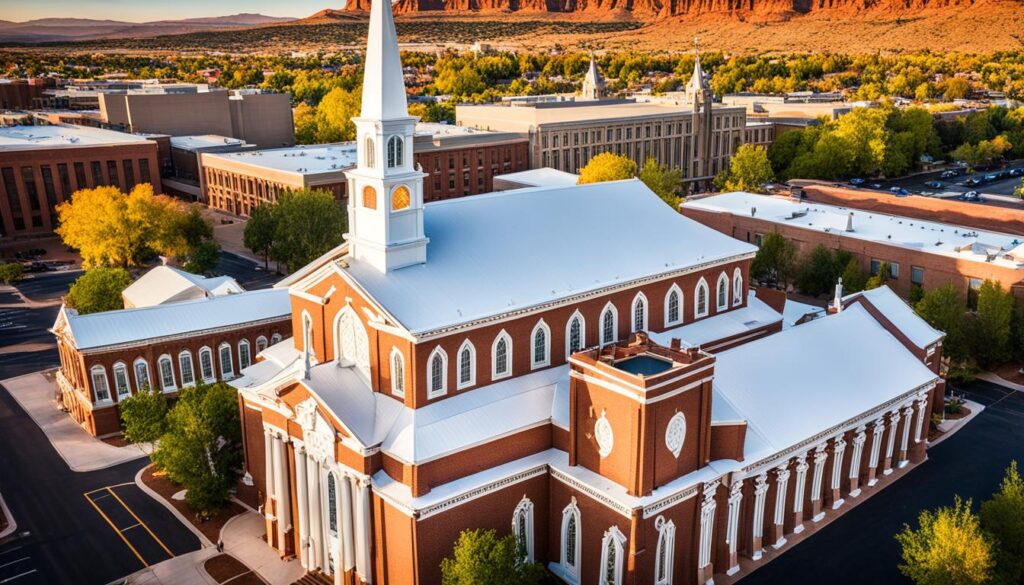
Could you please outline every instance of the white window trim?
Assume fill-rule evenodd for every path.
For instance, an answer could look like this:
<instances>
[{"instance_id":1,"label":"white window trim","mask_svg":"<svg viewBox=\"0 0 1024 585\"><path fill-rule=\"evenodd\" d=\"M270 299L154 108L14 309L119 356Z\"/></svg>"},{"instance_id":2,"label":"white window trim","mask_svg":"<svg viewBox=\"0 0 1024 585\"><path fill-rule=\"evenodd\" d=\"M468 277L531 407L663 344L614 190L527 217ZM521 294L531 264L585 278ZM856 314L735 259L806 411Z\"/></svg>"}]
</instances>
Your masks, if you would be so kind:
<instances>
[{"instance_id":1,"label":"white window trim","mask_svg":"<svg viewBox=\"0 0 1024 585\"><path fill-rule=\"evenodd\" d=\"M600 577L600 585L622 585L623 563L623 555L625 550L626 538L616 526L611 526L605 533L602 539L601 548L601 557L599 577ZM614 582L607 582L606 575L607 552L609 542L613 542L616 550L616 560Z\"/></svg>"},{"instance_id":2,"label":"white window trim","mask_svg":"<svg viewBox=\"0 0 1024 585\"><path fill-rule=\"evenodd\" d=\"M131 384L131 377L128 370L128 366L122 361L118 361L113 365L112 370L114 382L114 391L119 401L132 395ZM120 367L124 372L125 385L125 391L123 394L117 384L117 371Z\"/></svg>"},{"instance_id":3,"label":"white window trim","mask_svg":"<svg viewBox=\"0 0 1024 585\"><path fill-rule=\"evenodd\" d=\"M476 384L476 358L475 347L469 339L466 339L459 348L457 353L456 386L459 390L471 387ZM462 366L462 359L463 351L468 348L469 350L469 380L463 382L461 378Z\"/></svg>"},{"instance_id":4,"label":"white window trim","mask_svg":"<svg viewBox=\"0 0 1024 585\"><path fill-rule=\"evenodd\" d=\"M671 520L667 520L662 516L658 516L655 522L655 526L658 531L658 538L655 553L655 585L671 585L673 580L674 554L675 526ZM661 571L659 550L663 545L666 547L664 571ZM663 572L665 576L663 579L658 579L659 572Z\"/></svg>"},{"instance_id":5,"label":"white window trim","mask_svg":"<svg viewBox=\"0 0 1024 585\"><path fill-rule=\"evenodd\" d=\"M535 326L531 332L530 337L530 351L531 369L536 369L548 366L550 365L551 347L551 332L550 328L542 318ZM538 330L543 331L544 335L544 356L542 361L535 361L535 336Z\"/></svg>"},{"instance_id":6,"label":"white window trim","mask_svg":"<svg viewBox=\"0 0 1024 585\"><path fill-rule=\"evenodd\" d=\"M312 319L310 313L306 310L302 310L302 349L304 353L310 353L311 356L315 356L315 351L307 345L313 345L312 340Z\"/></svg>"},{"instance_id":7,"label":"white window trim","mask_svg":"<svg viewBox=\"0 0 1024 585\"><path fill-rule=\"evenodd\" d=\"M186 349L178 353L178 363L181 374L182 388L193 386L195 385L196 378L195 365L191 352ZM184 369L182 366L182 357L188 355L189 366L192 382L188 383L185 382Z\"/></svg>"},{"instance_id":8,"label":"white window trim","mask_svg":"<svg viewBox=\"0 0 1024 585\"><path fill-rule=\"evenodd\" d=\"M574 320L578 318L580 325L580 348L581 350L587 347L586 340L586 321L581 312L577 309L570 317L566 324L565 339L566 360L572 353L570 345L571 341L571 325Z\"/></svg>"},{"instance_id":9,"label":"white window trim","mask_svg":"<svg viewBox=\"0 0 1024 585\"><path fill-rule=\"evenodd\" d=\"M243 370L252 365L252 347L247 339L243 339L238 342L237 348L239 367L239 372ZM243 346L247 349L248 355L248 365L243 366L242 351Z\"/></svg>"},{"instance_id":10,"label":"white window trim","mask_svg":"<svg viewBox=\"0 0 1024 585\"><path fill-rule=\"evenodd\" d=\"M491 357L491 375L492 381L506 378L511 376L513 371L513 345L511 336L503 329L495 338L492 344ZM497 372L497 354L496 352L499 341L503 339L506 341L507 352L506 357L506 371L502 373Z\"/></svg>"},{"instance_id":11,"label":"white window trim","mask_svg":"<svg viewBox=\"0 0 1024 585\"><path fill-rule=\"evenodd\" d=\"M580 572L582 529L581 520L581 514L576 502L574 495L569 505L564 508L562 514L562 522L560 532L560 564L562 571L561 577L570 583L574 584L579 582ZM568 565L565 553L568 522L570 517L575 517L575 524L576 528L574 553L575 563L572 565Z\"/></svg>"},{"instance_id":12,"label":"white window trim","mask_svg":"<svg viewBox=\"0 0 1024 585\"><path fill-rule=\"evenodd\" d=\"M256 355L258 355L264 351L270 345L266 336L261 335L256 338Z\"/></svg>"},{"instance_id":13,"label":"white window trim","mask_svg":"<svg viewBox=\"0 0 1024 585\"><path fill-rule=\"evenodd\" d=\"M704 317L708 315L710 311L710 292L709 287L705 278L701 277L694 290L694 312L695 318ZM701 311L699 306L700 292L703 288L705 301L705 307L703 311Z\"/></svg>"},{"instance_id":14,"label":"white window trim","mask_svg":"<svg viewBox=\"0 0 1024 585\"><path fill-rule=\"evenodd\" d=\"M270 345L274 345L281 342L283 339L282 335L279 333L273 333L270 340Z\"/></svg>"},{"instance_id":15,"label":"white window trim","mask_svg":"<svg viewBox=\"0 0 1024 585\"><path fill-rule=\"evenodd\" d=\"M427 395L428 399L438 398L447 394L448 356L441 346L437 346L429 355L426 363L427 367L426 375ZM440 356L442 361L441 389L437 390L433 389L432 371L433 363L435 356Z\"/></svg>"},{"instance_id":16,"label":"white window trim","mask_svg":"<svg viewBox=\"0 0 1024 585\"><path fill-rule=\"evenodd\" d=\"M235 374L233 360L233 353L231 350L231 345L227 342L222 342L218 347L217 358L220 372L220 378L223 380L229 380L234 378ZM225 363L223 357L225 347L228 351L227 353L229 357L228 362L230 366L230 371L225 369Z\"/></svg>"},{"instance_id":17,"label":"white window trim","mask_svg":"<svg viewBox=\"0 0 1024 585\"><path fill-rule=\"evenodd\" d=\"M169 354L163 354L158 359L157 366L158 364L158 377L160 381L160 387L161 391L166 393L178 390L174 369L174 361ZM164 360L166 360L170 366L171 380L171 384L166 387L164 386L163 365Z\"/></svg>"},{"instance_id":18,"label":"white window trim","mask_svg":"<svg viewBox=\"0 0 1024 585\"><path fill-rule=\"evenodd\" d=\"M524 495L522 499L514 510L512 518L512 524L513 534L518 537L518 518L521 512L526 514L526 528L525 543L521 543L525 552L525 561L529 563L533 563L534 553L533 516L534 504Z\"/></svg>"},{"instance_id":19,"label":"white window trim","mask_svg":"<svg viewBox=\"0 0 1024 585\"><path fill-rule=\"evenodd\" d=\"M393 347L389 356L389 365L391 376L391 390L393 395L401 398L405 398L406 371L404 359L404 355L397 347ZM401 384L396 384L395 367L395 358L397 358L401 369Z\"/></svg>"},{"instance_id":20,"label":"white window trim","mask_svg":"<svg viewBox=\"0 0 1024 585\"><path fill-rule=\"evenodd\" d=\"M202 346L198 353L199 371L202 378L205 383L212 383L216 381L217 369L217 365L213 351L209 346ZM206 372L203 371L202 356L204 352L209 352L210 358L210 377L206 377Z\"/></svg>"},{"instance_id":21,"label":"white window trim","mask_svg":"<svg viewBox=\"0 0 1024 585\"><path fill-rule=\"evenodd\" d=\"M143 362L146 366L146 372L147 378L144 383L149 387L152 388L151 380L152 376L148 362L144 358L140 357L134 360L132 365L133 373L135 377L137 391L141 391L143 387L143 381L139 380L138 369L137 365Z\"/></svg>"},{"instance_id":22,"label":"white window trim","mask_svg":"<svg viewBox=\"0 0 1024 585\"><path fill-rule=\"evenodd\" d=\"M738 266L734 271L733 280L733 306L739 306L743 301L743 296L744 292L742 272Z\"/></svg>"},{"instance_id":23,"label":"white window trim","mask_svg":"<svg viewBox=\"0 0 1024 585\"><path fill-rule=\"evenodd\" d=\"M114 394L111 390L111 388L105 367L99 363L90 367L90 385L94 387L92 388L93 402L95 404L107 404L112 403ZM97 393L96 382L96 377L97 373L101 375L106 389L107 397L103 399L100 399Z\"/></svg>"},{"instance_id":24,"label":"white window trim","mask_svg":"<svg viewBox=\"0 0 1024 585\"><path fill-rule=\"evenodd\" d=\"M722 272L719 276L716 283L716 311L722 311L728 309L730 296L729 285L729 279L726 273ZM724 284L724 294L719 294Z\"/></svg>"},{"instance_id":25,"label":"white window trim","mask_svg":"<svg viewBox=\"0 0 1024 585\"><path fill-rule=\"evenodd\" d=\"M683 323L684 319L684 295L681 289L677 284L673 283L672 285L666 293L664 304L664 321L665 327L674 326ZM677 295L678 301L678 318L672 321L669 316L669 298L674 291Z\"/></svg>"},{"instance_id":26,"label":"white window trim","mask_svg":"<svg viewBox=\"0 0 1024 585\"><path fill-rule=\"evenodd\" d=\"M631 303L630 320L630 330L634 333L638 331L647 331L649 322L649 304L647 298L643 292L638 292ZM635 328L635 314L638 302L643 304L643 316L642 329L639 330Z\"/></svg>"},{"instance_id":27,"label":"white window trim","mask_svg":"<svg viewBox=\"0 0 1024 585\"><path fill-rule=\"evenodd\" d=\"M618 317L616 307L609 301L601 311L598 324L599 330L599 341L601 346L616 343L618 340ZM605 315L610 312L611 313L612 319L612 338L609 342L604 339L604 329Z\"/></svg>"}]
</instances>

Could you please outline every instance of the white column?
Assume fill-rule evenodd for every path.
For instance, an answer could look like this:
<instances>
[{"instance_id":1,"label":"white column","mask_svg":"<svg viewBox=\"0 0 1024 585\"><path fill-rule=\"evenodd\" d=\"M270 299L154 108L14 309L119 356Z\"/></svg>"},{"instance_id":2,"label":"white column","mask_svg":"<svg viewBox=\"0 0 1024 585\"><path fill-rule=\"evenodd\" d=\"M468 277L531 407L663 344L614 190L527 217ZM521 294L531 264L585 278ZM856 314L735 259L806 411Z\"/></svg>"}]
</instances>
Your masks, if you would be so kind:
<instances>
[{"instance_id":1,"label":"white column","mask_svg":"<svg viewBox=\"0 0 1024 585\"><path fill-rule=\"evenodd\" d=\"M814 454L814 465L811 490L811 501L814 507L814 515L812 519L815 523L824 517L824 512L820 511L820 507L822 484L822 479L824 468L824 464L828 458L828 454L826 448L826 444L823 443L816 448Z\"/></svg>"},{"instance_id":2,"label":"white column","mask_svg":"<svg viewBox=\"0 0 1024 585\"><path fill-rule=\"evenodd\" d=\"M323 518L321 500L319 462L310 456L307 460L311 526L310 535L311 542L310 547L312 552L311 557L314 569L323 567L322 549L323 537Z\"/></svg>"},{"instance_id":3,"label":"white column","mask_svg":"<svg viewBox=\"0 0 1024 585\"><path fill-rule=\"evenodd\" d=\"M884 430L885 421L884 416L874 421L873 425L872 440L872 444L869 461L869 477L868 486L874 486L878 481L875 473L879 462L881 441Z\"/></svg>"},{"instance_id":4,"label":"white column","mask_svg":"<svg viewBox=\"0 0 1024 585\"><path fill-rule=\"evenodd\" d=\"M274 453L272 448L273 442L273 435L269 429L265 429L265 454L264 458L265 474L264 515L268 518L274 518L269 509L271 506L271 501L275 495L275 485L274 470L275 466L274 459Z\"/></svg>"},{"instance_id":5,"label":"white column","mask_svg":"<svg viewBox=\"0 0 1024 585\"><path fill-rule=\"evenodd\" d=\"M900 446L898 467L903 468L909 463L908 452L909 433L912 421L913 407L909 403L902 411L902 416L905 421L902 432Z\"/></svg>"},{"instance_id":6,"label":"white column","mask_svg":"<svg viewBox=\"0 0 1024 585\"><path fill-rule=\"evenodd\" d=\"M342 564L343 570L348 571L352 570L355 565L354 541L353 494L350 477L344 476L341 482L341 496L339 499L341 503L341 514L340 518L341 524L340 538L342 545Z\"/></svg>"},{"instance_id":7,"label":"white column","mask_svg":"<svg viewBox=\"0 0 1024 585\"><path fill-rule=\"evenodd\" d=\"M923 423L927 416L926 410L927 404L927 400L924 396L917 399L916 403L918 414L918 418L916 422L914 438L914 443L920 443L922 436Z\"/></svg>"},{"instance_id":8,"label":"white column","mask_svg":"<svg viewBox=\"0 0 1024 585\"><path fill-rule=\"evenodd\" d=\"M889 413L890 421L890 431L888 434L886 449L884 475L889 475L893 472L892 465L892 460L895 443L895 436L900 419L900 413L898 409Z\"/></svg>"},{"instance_id":9,"label":"white column","mask_svg":"<svg viewBox=\"0 0 1024 585\"><path fill-rule=\"evenodd\" d=\"M753 541L752 560L759 560L762 556L762 547L764 520L764 514L766 494L768 490L767 477L767 473L763 472L755 479L754 496L754 509L752 531Z\"/></svg>"},{"instance_id":10,"label":"white column","mask_svg":"<svg viewBox=\"0 0 1024 585\"><path fill-rule=\"evenodd\" d=\"M740 511L740 507L742 500L742 492L743 480L735 480L731 486L728 501L727 532L726 537L729 553L729 567L726 574L731 576L740 570L738 559L738 531Z\"/></svg>"},{"instance_id":11,"label":"white column","mask_svg":"<svg viewBox=\"0 0 1024 585\"><path fill-rule=\"evenodd\" d=\"M859 478L864 445L866 441L866 430L864 426L861 426L856 429L856 434L853 439L853 448L848 476L851 480L851 486L850 497L857 497L861 492L859 485Z\"/></svg>"},{"instance_id":12,"label":"white column","mask_svg":"<svg viewBox=\"0 0 1024 585\"><path fill-rule=\"evenodd\" d=\"M357 501L354 506L356 521L356 573L363 583L371 583L371 532L372 528L370 524L370 502L369 479L359 479L355 488L357 495Z\"/></svg>"},{"instance_id":13,"label":"white column","mask_svg":"<svg viewBox=\"0 0 1024 585\"><path fill-rule=\"evenodd\" d=\"M298 553L301 566L306 570L310 570L309 555L309 518L306 467L306 456L304 447L296 445L295 452L296 478L296 494L298 506L298 519L300 539L300 545Z\"/></svg>"},{"instance_id":14,"label":"white column","mask_svg":"<svg viewBox=\"0 0 1024 585\"><path fill-rule=\"evenodd\" d=\"M343 544L346 536L343 532L343 503L342 498L344 493L342 489L342 485L348 482L339 474L335 474L335 514L337 521L337 530L338 534L335 547L332 552L332 556L334 560L334 581L335 585L342 585L344 569L343 562Z\"/></svg>"},{"instance_id":15,"label":"white column","mask_svg":"<svg viewBox=\"0 0 1024 585\"><path fill-rule=\"evenodd\" d=\"M796 473L793 510L795 522L793 533L798 534L804 530L803 519L803 511L804 499L806 488L806 474L809 467L806 461L807 454L805 453L796 457L796 463L795 467Z\"/></svg>"},{"instance_id":16,"label":"white column","mask_svg":"<svg viewBox=\"0 0 1024 585\"><path fill-rule=\"evenodd\" d=\"M777 532L776 537L776 541L772 544L773 548L778 549L786 543L784 536L784 529L787 487L790 473L786 463L775 470L776 476L776 493L774 515L773 521Z\"/></svg>"},{"instance_id":17,"label":"white column","mask_svg":"<svg viewBox=\"0 0 1024 585\"><path fill-rule=\"evenodd\" d=\"M700 513L700 536L698 560L698 573L700 577L699 582L707 584L713 583L713 571L708 569L711 562L714 523L716 506L715 494L719 485L718 480L704 485L703 497Z\"/></svg>"},{"instance_id":18,"label":"white column","mask_svg":"<svg viewBox=\"0 0 1024 585\"><path fill-rule=\"evenodd\" d=\"M275 436L274 441L275 474L276 486L275 511L278 523L279 548L282 553L286 553L287 548L285 544L287 532L291 529L291 518L290 491L287 455L285 449L286 438Z\"/></svg>"},{"instance_id":19,"label":"white column","mask_svg":"<svg viewBox=\"0 0 1024 585\"><path fill-rule=\"evenodd\" d=\"M842 464L845 451L846 442L841 435L833 440L833 464L831 482L831 487L833 495L833 503L832 508L837 509L844 503L844 499L840 497L842 486Z\"/></svg>"}]
</instances>

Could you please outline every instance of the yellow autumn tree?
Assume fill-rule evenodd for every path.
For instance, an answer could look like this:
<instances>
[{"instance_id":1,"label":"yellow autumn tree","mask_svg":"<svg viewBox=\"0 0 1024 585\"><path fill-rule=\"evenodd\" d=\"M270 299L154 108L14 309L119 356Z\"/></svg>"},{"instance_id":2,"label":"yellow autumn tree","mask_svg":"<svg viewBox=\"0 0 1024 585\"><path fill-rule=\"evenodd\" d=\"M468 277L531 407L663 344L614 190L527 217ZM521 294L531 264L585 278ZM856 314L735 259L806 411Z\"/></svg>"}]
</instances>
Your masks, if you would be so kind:
<instances>
[{"instance_id":1,"label":"yellow autumn tree","mask_svg":"<svg viewBox=\"0 0 1024 585\"><path fill-rule=\"evenodd\" d=\"M608 152L604 152L593 157L586 166L581 169L578 184L594 183L627 179L636 177L638 168L637 163L623 155L618 155Z\"/></svg>"},{"instance_id":2,"label":"yellow autumn tree","mask_svg":"<svg viewBox=\"0 0 1024 585\"><path fill-rule=\"evenodd\" d=\"M958 496L952 507L943 507L934 512L926 510L919 515L919 529L915 530L908 525L895 537L902 546L902 563L898 569L918 585L980 585L988 581L992 574L994 563L993 544L981 527L978 516L972 512L971 500L963 501Z\"/></svg>"}]
</instances>

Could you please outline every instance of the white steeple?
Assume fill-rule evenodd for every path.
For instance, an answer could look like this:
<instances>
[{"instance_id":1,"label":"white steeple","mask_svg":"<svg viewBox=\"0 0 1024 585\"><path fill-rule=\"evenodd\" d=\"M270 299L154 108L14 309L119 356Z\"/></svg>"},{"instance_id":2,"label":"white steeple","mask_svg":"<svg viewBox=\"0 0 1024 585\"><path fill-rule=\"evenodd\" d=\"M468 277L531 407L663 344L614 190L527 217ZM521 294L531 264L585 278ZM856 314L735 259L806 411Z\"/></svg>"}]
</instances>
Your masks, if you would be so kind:
<instances>
[{"instance_id":1,"label":"white steeple","mask_svg":"<svg viewBox=\"0 0 1024 585\"><path fill-rule=\"evenodd\" d=\"M605 89L605 81L598 69L595 61L593 55L591 55L588 71L583 82L581 90L581 98L587 100L598 100L604 95Z\"/></svg>"},{"instance_id":2,"label":"white steeple","mask_svg":"<svg viewBox=\"0 0 1024 585\"><path fill-rule=\"evenodd\" d=\"M698 40L696 36L694 39L695 59L694 69L691 77L686 87L686 92L692 95L696 95L702 92L706 87L706 79L701 66L699 51Z\"/></svg>"},{"instance_id":3,"label":"white steeple","mask_svg":"<svg viewBox=\"0 0 1024 585\"><path fill-rule=\"evenodd\" d=\"M417 118L408 115L404 83L395 27L388 0L372 2L364 76L361 116L353 119L357 133L357 166L347 172L349 231L345 236L349 244L349 255L353 260L365 262L384 272L426 262L427 239L424 235L422 173L413 163L413 139Z\"/></svg>"}]
</instances>

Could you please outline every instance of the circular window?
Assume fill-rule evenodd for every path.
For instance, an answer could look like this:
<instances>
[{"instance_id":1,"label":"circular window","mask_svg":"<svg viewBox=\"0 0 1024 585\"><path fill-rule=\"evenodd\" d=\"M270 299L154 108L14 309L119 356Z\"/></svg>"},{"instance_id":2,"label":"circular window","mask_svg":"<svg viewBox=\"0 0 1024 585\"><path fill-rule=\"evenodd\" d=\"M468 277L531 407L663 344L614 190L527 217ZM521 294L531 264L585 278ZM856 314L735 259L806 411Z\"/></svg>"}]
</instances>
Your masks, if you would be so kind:
<instances>
[{"instance_id":1,"label":"circular window","mask_svg":"<svg viewBox=\"0 0 1024 585\"><path fill-rule=\"evenodd\" d=\"M404 186L399 186L392 191L391 204L392 210L401 210L409 207L411 199L409 189Z\"/></svg>"},{"instance_id":2,"label":"circular window","mask_svg":"<svg viewBox=\"0 0 1024 585\"><path fill-rule=\"evenodd\" d=\"M666 446L672 453L674 457L678 458L684 443L686 428L685 416L680 411L672 417L667 426L665 440Z\"/></svg>"},{"instance_id":3,"label":"circular window","mask_svg":"<svg viewBox=\"0 0 1024 585\"><path fill-rule=\"evenodd\" d=\"M363 207L370 209L377 209L377 204L376 200L377 196L375 189L371 186L365 186L363 190Z\"/></svg>"}]
</instances>

